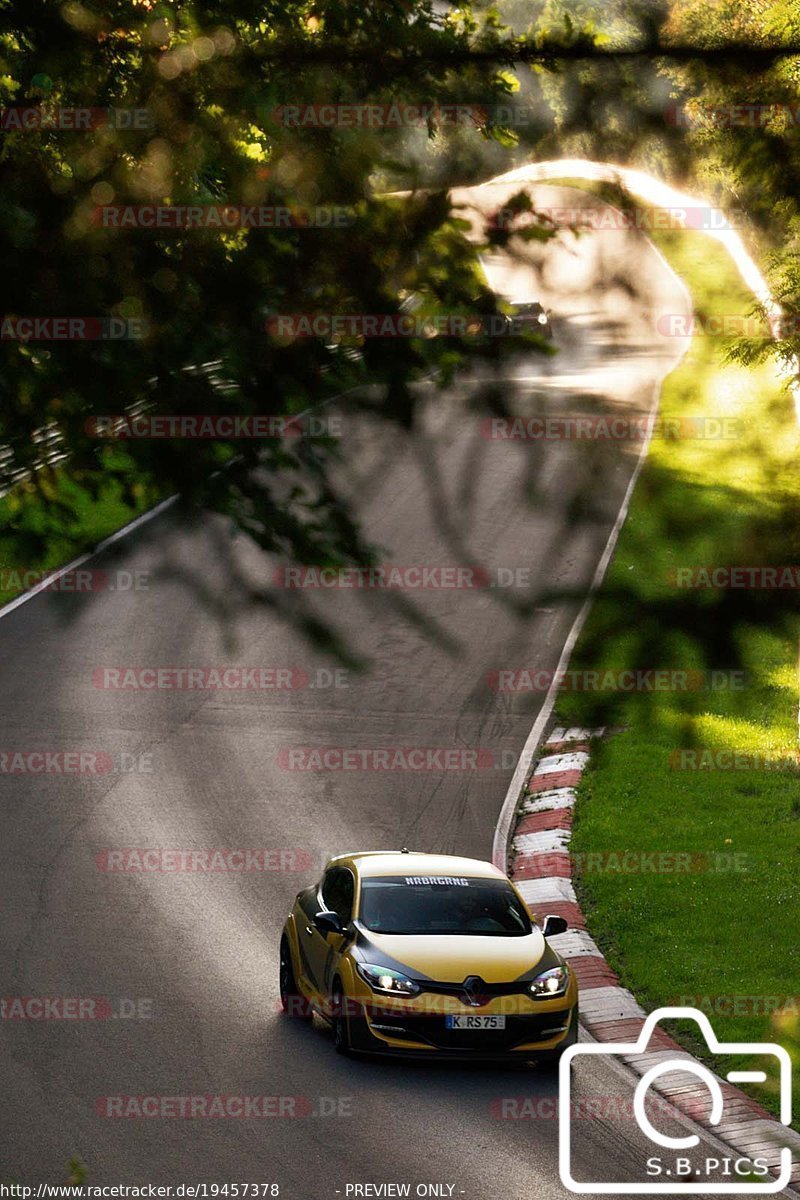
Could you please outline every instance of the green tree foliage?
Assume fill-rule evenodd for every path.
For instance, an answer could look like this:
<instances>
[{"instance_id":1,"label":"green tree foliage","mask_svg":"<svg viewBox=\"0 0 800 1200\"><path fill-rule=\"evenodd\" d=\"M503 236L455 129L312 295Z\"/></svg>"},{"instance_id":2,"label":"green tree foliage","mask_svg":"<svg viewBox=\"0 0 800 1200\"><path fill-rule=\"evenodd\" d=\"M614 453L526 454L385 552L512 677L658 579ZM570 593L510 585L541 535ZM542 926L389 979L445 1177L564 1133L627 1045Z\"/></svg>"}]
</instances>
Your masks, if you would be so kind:
<instances>
[{"instance_id":1,"label":"green tree foliage","mask_svg":"<svg viewBox=\"0 0 800 1200\"><path fill-rule=\"evenodd\" d=\"M703 184L722 203L749 209L760 232L781 244L773 267L778 292L791 309L800 307L797 252L800 167L796 124L779 115L768 127L721 129L670 121L666 112L725 100L797 100L798 18L788 0L742 6L731 0L668 1L510 0L505 8L447 7L422 0L0 0L0 106L53 112L73 108L144 113L141 127L16 129L6 114L0 134L0 316L99 317L141 322L146 335L134 341L3 342L0 357L0 445L12 448L0 488L42 460L41 430L49 431L72 485L55 487L49 469L34 471L33 482L50 514L25 525L27 537L47 539L55 522L70 524L78 504L112 485L119 500L136 504L173 491L227 513L265 548L308 562L365 561L371 553L331 480L335 446L305 441L99 441L90 419L147 405L152 413L295 414L369 380L368 404L387 419L408 426L414 421L414 382L431 373L444 382L475 355L501 358L508 348L476 339L367 339L361 345L269 336L264 327L269 313L394 313L408 295L424 296L428 311L470 311L489 304L465 223L452 211L446 190L531 158L579 153L648 167L678 182ZM297 213L336 205L350 215L342 228L157 229L107 227L97 221L100 207L144 204L274 206ZM421 129L299 125L285 119L285 105L466 103L486 111L465 127L431 115ZM511 102L528 107L533 117L522 128L502 115ZM789 358L798 340L789 338L777 348Z\"/></svg>"},{"instance_id":2,"label":"green tree foliage","mask_svg":"<svg viewBox=\"0 0 800 1200\"><path fill-rule=\"evenodd\" d=\"M494 102L508 95L509 79L484 52L504 38L492 11L476 19L467 7L442 16L428 0L279 0L1 0L0 5L0 103L6 109L0 156L1 315L117 318L144 323L141 339L48 342L4 340L0 361L0 444L12 446L14 470L34 467L43 452L35 433L45 427L58 431L73 481L92 493L115 474L131 496L179 491L191 502L212 504L233 516L264 546L306 561L362 560L367 551L330 481L331 445L243 440L98 442L90 419L146 404L154 414L297 414L332 394L369 379L382 385L370 400L386 418L408 424L413 418L412 382L424 373L453 370L460 359L487 347L436 339L369 340L360 348L267 336L264 319L271 313L396 313L403 295L420 292L435 307L468 310L481 284L474 249L441 190L415 191L404 199L387 197L381 187L421 183L410 145L421 138L442 154L458 128L432 115L422 130L297 127L281 116L280 105ZM96 216L100 207L144 204L271 206L301 214L338 205L346 225L222 230L107 227ZM11 110L33 107L50 114L67 109L114 109L139 116L89 129L15 127ZM47 491L49 471L38 470L30 486ZM492 133L478 122L471 134L482 144ZM449 69L474 53L480 60L467 69Z\"/></svg>"}]
</instances>

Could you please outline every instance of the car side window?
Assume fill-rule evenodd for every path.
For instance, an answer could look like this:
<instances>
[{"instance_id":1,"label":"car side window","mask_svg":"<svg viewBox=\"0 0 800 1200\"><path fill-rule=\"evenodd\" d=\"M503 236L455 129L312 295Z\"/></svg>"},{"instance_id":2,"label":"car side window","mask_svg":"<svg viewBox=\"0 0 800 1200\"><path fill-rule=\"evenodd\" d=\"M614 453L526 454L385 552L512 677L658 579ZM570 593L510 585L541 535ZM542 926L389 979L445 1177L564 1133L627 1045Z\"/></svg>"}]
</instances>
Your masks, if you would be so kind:
<instances>
[{"instance_id":1,"label":"car side window","mask_svg":"<svg viewBox=\"0 0 800 1200\"><path fill-rule=\"evenodd\" d=\"M354 879L352 873L346 868L335 867L328 870L325 874L322 881L321 894L326 909L337 913L344 924L348 924L352 918L352 914L354 898Z\"/></svg>"}]
</instances>

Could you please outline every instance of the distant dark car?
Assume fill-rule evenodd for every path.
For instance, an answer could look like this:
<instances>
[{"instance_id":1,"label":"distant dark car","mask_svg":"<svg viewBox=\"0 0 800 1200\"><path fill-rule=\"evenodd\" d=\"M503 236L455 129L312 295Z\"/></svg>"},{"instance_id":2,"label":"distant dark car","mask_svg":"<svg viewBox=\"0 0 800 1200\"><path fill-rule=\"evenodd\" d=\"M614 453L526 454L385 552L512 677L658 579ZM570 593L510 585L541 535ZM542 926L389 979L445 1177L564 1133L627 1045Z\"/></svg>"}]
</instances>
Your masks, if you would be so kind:
<instances>
[{"instance_id":1,"label":"distant dark car","mask_svg":"<svg viewBox=\"0 0 800 1200\"><path fill-rule=\"evenodd\" d=\"M509 332L535 332L551 340L553 334L549 313L539 301L510 301L509 305L513 312L508 316Z\"/></svg>"}]
</instances>

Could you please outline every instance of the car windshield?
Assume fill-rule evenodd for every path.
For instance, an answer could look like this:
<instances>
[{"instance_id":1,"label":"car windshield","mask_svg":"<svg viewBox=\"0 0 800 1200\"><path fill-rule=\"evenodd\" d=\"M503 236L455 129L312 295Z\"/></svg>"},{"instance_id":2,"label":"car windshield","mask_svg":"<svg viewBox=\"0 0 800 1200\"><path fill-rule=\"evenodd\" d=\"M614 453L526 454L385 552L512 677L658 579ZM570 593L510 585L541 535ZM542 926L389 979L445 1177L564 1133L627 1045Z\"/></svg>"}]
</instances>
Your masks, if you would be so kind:
<instances>
[{"instance_id":1,"label":"car windshield","mask_svg":"<svg viewBox=\"0 0 800 1200\"><path fill-rule=\"evenodd\" d=\"M383 934L521 936L529 934L532 928L528 913L507 881L501 879L442 876L369 877L362 882L360 920L368 930Z\"/></svg>"}]
</instances>

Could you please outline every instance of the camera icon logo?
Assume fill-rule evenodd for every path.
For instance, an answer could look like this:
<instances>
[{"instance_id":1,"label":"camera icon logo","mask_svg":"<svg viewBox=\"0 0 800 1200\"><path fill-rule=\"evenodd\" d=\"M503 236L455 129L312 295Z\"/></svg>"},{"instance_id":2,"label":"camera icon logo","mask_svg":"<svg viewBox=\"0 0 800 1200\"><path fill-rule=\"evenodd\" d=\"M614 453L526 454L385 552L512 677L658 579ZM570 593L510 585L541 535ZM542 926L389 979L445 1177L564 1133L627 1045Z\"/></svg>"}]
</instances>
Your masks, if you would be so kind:
<instances>
[{"instance_id":1,"label":"camera icon logo","mask_svg":"<svg viewBox=\"0 0 800 1200\"><path fill-rule=\"evenodd\" d=\"M691 1019L697 1023L711 1052L721 1055L752 1055L772 1057L778 1064L780 1123L788 1127L791 1122L791 1060L787 1051L776 1043L723 1043L718 1040L705 1013L690 1007L663 1007L648 1015L636 1043L577 1043L563 1052L559 1067L559 1161L561 1182L571 1191L580 1194L630 1195L651 1194L712 1195L775 1194L788 1186L792 1171L792 1149L788 1146L781 1147L779 1176L763 1184L746 1179L727 1182L697 1180L698 1172L692 1172L668 1182L584 1182L573 1179L571 1162L572 1064L577 1057L602 1055L610 1057L645 1053L656 1026L664 1019ZM654 1145L669 1151L685 1151L699 1145L698 1135L667 1136L655 1127L646 1110L647 1092L657 1079L671 1071L698 1076L708 1089L711 1099L709 1121L712 1127L719 1124L724 1114L724 1099L719 1077L706 1067L690 1059L659 1057L659 1060L643 1074L636 1087L633 1099L633 1113L639 1128ZM730 1083L764 1083L768 1079L765 1070L729 1070L720 1073Z\"/></svg>"}]
</instances>

